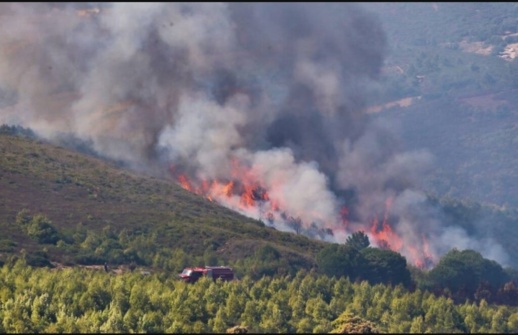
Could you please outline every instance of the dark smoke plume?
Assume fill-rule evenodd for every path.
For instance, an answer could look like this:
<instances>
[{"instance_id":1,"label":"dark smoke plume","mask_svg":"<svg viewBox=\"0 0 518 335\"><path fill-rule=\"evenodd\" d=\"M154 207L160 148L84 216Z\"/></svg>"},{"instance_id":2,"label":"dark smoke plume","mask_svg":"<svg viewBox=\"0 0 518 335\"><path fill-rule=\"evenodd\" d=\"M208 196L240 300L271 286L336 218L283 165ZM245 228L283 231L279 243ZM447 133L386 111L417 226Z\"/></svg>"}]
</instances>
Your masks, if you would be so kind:
<instances>
[{"instance_id":1,"label":"dark smoke plume","mask_svg":"<svg viewBox=\"0 0 518 335\"><path fill-rule=\"evenodd\" d=\"M341 206L346 205L351 208L350 225L364 229L374 216L383 216L387 199L392 199L390 224L406 244L420 246L422 235L430 240L430 254L440 255L452 247L471 247L505 263L505 252L491 241L471 238L460 228L445 227L437 213L425 206L426 197L413 187L415 179L430 168L432 159L427 152L403 152L394 137L364 114L366 92L380 73L387 43L381 25L374 16L352 3L203 3L77 3L2 3L0 9L0 91L5 99L0 105L0 123L17 124L31 128L49 139L66 132L92 143L97 153L151 171L167 171L162 164L170 163L186 172L193 178L232 180L231 171L236 160L249 167L264 184L271 199L282 201L283 209L293 217L289 219L283 214L269 219L280 229L290 230L294 222L309 231L324 227L334 233L322 237L342 243L351 231L345 231L339 215ZM264 220L264 214L258 209L244 213ZM401 252L410 257L410 251L403 246ZM223 204L232 208L232 202Z\"/></svg>"}]
</instances>

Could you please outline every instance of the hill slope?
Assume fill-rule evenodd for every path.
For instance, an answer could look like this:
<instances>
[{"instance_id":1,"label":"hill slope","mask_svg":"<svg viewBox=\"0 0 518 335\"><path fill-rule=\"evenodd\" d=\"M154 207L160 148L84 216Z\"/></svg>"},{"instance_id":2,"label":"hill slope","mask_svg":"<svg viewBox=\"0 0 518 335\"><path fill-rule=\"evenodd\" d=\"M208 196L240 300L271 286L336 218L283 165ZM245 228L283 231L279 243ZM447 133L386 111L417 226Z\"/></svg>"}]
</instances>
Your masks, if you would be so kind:
<instances>
[{"instance_id":1,"label":"hill slope","mask_svg":"<svg viewBox=\"0 0 518 335\"><path fill-rule=\"evenodd\" d=\"M170 181L137 174L121 168L112 163L65 148L0 131L0 228L3 233L0 237L0 262L18 254L36 255L35 263L44 263L48 260L71 264L126 264L135 263L144 266L153 266L172 271L180 271L184 266L196 264L236 264L259 274L315 267L315 256L327 243L291 233L280 232L189 192ZM509 265L516 267L515 256L518 252L518 235L508 228L518 223L518 211L514 208L502 208L459 199L430 197L428 202L440 209L448 226L460 226L470 235L493 237L510 256Z\"/></svg>"},{"instance_id":2,"label":"hill slope","mask_svg":"<svg viewBox=\"0 0 518 335\"><path fill-rule=\"evenodd\" d=\"M205 255L205 259L198 259L198 263L235 261L252 255L267 243L285 259L307 268L312 267L314 254L323 247L323 243L293 234L280 232L266 227L260 222L247 218L184 190L172 182L147 176L138 175L118 168L113 164L63 148L27 138L2 134L0 140L0 229L4 232L0 242L0 251L3 260L10 254L24 250L29 253L44 252L50 259L63 262L96 263L107 261L114 263L136 262L145 265L154 265L175 270L187 264L169 264L173 249L184 250L186 257ZM25 214L27 221L37 221L38 213L43 215L42 219L56 229L60 242L47 244L38 242L23 223Z\"/></svg>"}]
</instances>

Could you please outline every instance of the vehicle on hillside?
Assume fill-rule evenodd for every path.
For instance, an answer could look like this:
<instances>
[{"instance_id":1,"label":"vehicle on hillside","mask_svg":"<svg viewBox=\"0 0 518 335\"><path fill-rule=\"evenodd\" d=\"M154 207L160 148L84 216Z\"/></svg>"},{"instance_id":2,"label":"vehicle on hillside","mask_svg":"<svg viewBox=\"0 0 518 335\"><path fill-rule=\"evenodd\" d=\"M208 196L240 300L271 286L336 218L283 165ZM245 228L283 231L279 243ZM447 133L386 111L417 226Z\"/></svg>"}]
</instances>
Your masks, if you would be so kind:
<instances>
[{"instance_id":1,"label":"vehicle on hillside","mask_svg":"<svg viewBox=\"0 0 518 335\"><path fill-rule=\"evenodd\" d=\"M220 279L223 281L233 281L234 277L233 269L229 267L225 266L205 266L203 267L185 268L179 276L183 280L189 283L193 283L203 276L206 276L214 280Z\"/></svg>"}]
</instances>

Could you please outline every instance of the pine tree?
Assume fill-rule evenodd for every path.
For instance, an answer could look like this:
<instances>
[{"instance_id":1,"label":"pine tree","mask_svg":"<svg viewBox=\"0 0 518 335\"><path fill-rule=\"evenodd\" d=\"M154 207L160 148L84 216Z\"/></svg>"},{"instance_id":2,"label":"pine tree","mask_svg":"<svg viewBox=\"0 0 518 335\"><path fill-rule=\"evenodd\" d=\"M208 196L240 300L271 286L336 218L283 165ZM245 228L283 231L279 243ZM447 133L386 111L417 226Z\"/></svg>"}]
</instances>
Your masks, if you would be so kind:
<instances>
[{"instance_id":1,"label":"pine tree","mask_svg":"<svg viewBox=\"0 0 518 335\"><path fill-rule=\"evenodd\" d=\"M219 309L216 315L213 319L209 320L209 328L210 326L212 332L217 333L225 333L227 329L228 329L230 325L228 323L226 313L224 309Z\"/></svg>"},{"instance_id":2,"label":"pine tree","mask_svg":"<svg viewBox=\"0 0 518 335\"><path fill-rule=\"evenodd\" d=\"M509 316L507 323L508 332L511 333L518 333L518 312L515 312Z\"/></svg>"},{"instance_id":3,"label":"pine tree","mask_svg":"<svg viewBox=\"0 0 518 335\"><path fill-rule=\"evenodd\" d=\"M505 306L499 306L496 312L493 314L491 322L491 327L490 331L493 333L506 333L508 332L507 325L507 321L509 318L510 314L508 308Z\"/></svg>"},{"instance_id":4,"label":"pine tree","mask_svg":"<svg viewBox=\"0 0 518 335\"><path fill-rule=\"evenodd\" d=\"M346 245L350 246L355 249L357 250L361 250L370 246L370 242L368 236L362 231L357 231L359 232L355 232L347 238L346 243Z\"/></svg>"},{"instance_id":5,"label":"pine tree","mask_svg":"<svg viewBox=\"0 0 518 335\"><path fill-rule=\"evenodd\" d=\"M425 331L425 327L424 323L423 318L422 316L416 316L412 321L412 323L410 329L410 333L416 334L417 333L424 333Z\"/></svg>"},{"instance_id":6,"label":"pine tree","mask_svg":"<svg viewBox=\"0 0 518 335\"><path fill-rule=\"evenodd\" d=\"M248 300L245 305L244 311L241 315L240 319L243 325L247 326L251 330L257 330L259 324L261 320L261 316L264 312L265 306L259 302L255 300Z\"/></svg>"},{"instance_id":7,"label":"pine tree","mask_svg":"<svg viewBox=\"0 0 518 335\"><path fill-rule=\"evenodd\" d=\"M120 310L116 306L112 304L109 309L108 318L106 322L100 327L100 331L104 333L124 333L128 331L125 326L123 319L123 316Z\"/></svg>"},{"instance_id":8,"label":"pine tree","mask_svg":"<svg viewBox=\"0 0 518 335\"><path fill-rule=\"evenodd\" d=\"M354 334L360 334L379 333L378 327L371 322L363 319L348 312L345 312L332 322L333 329L329 333Z\"/></svg>"}]
</instances>

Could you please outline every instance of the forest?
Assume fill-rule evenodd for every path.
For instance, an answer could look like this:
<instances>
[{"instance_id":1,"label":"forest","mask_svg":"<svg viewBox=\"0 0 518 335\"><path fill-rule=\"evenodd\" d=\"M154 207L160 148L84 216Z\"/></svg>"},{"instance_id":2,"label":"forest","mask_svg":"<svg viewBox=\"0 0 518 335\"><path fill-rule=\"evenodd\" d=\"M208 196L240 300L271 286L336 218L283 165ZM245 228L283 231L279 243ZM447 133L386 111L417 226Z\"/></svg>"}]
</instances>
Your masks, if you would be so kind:
<instances>
[{"instance_id":1,"label":"forest","mask_svg":"<svg viewBox=\"0 0 518 335\"><path fill-rule=\"evenodd\" d=\"M418 289L409 290L401 285L370 284L366 281L354 282L345 277L318 275L313 271L298 271L295 275L267 276L254 280L248 275L232 282L222 282L204 278L193 284L187 284L166 273L143 273L136 270L118 274L95 270L75 268L60 269L34 268L20 260L0 268L0 333L124 333L135 332L158 333L236 333L244 330L250 333L424 333L516 333L518 329L518 311L516 307L490 304L484 299L456 304L449 298Z\"/></svg>"}]
</instances>

